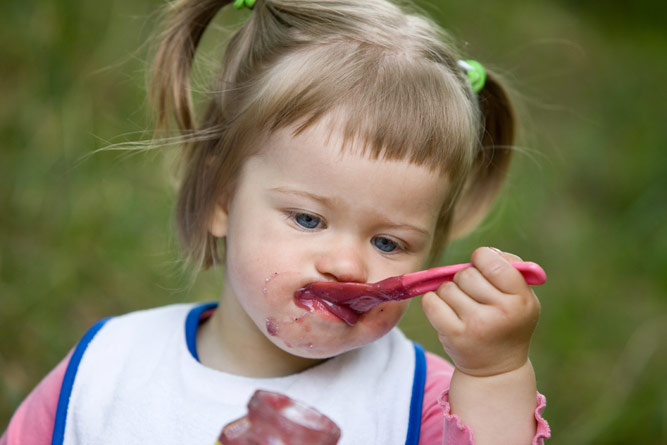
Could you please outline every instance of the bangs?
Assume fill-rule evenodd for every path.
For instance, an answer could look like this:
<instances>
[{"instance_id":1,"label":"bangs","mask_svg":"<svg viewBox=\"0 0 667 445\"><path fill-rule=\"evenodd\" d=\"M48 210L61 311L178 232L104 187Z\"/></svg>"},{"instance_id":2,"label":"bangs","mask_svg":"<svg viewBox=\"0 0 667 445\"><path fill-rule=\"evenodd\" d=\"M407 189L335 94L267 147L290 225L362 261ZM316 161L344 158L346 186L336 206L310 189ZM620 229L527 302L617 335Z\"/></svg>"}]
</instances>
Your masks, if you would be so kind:
<instances>
[{"instance_id":1,"label":"bangs","mask_svg":"<svg viewBox=\"0 0 667 445\"><path fill-rule=\"evenodd\" d=\"M476 101L462 85L462 81L445 66L422 55L413 56L407 51L391 50L381 46L347 41L339 41L297 51L282 59L255 81L253 94L243 112L241 120L255 128L268 128L272 131L287 127L294 127L297 134L326 118L332 118L331 132L338 131L343 134L343 151L354 147L370 158L390 160L404 160L450 176L460 176L469 170L474 158L480 123Z\"/></svg>"}]
</instances>

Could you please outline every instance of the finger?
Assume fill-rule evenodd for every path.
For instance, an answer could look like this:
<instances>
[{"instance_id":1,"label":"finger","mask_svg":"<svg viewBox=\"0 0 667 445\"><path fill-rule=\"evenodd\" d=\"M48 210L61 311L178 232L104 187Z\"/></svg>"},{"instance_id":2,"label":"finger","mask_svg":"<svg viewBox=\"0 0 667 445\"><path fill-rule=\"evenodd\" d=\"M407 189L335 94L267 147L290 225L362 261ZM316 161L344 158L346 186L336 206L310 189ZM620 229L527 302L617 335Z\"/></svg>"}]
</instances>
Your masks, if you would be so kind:
<instances>
[{"instance_id":1,"label":"finger","mask_svg":"<svg viewBox=\"0 0 667 445\"><path fill-rule=\"evenodd\" d=\"M507 252L503 252L501 251L500 253L502 257L506 259L509 262L519 262L523 261L520 257L514 254Z\"/></svg>"},{"instance_id":2,"label":"finger","mask_svg":"<svg viewBox=\"0 0 667 445\"><path fill-rule=\"evenodd\" d=\"M475 249L471 257L472 263L491 284L501 291L510 294L519 292L523 290L527 287L525 280L519 271L515 269L505 257L502 252L486 247Z\"/></svg>"},{"instance_id":3,"label":"finger","mask_svg":"<svg viewBox=\"0 0 667 445\"><path fill-rule=\"evenodd\" d=\"M470 314L478 310L479 310L480 304L473 299L459 288L455 282L445 282L437 289L437 295L452 308L452 310L456 313L457 317L463 320Z\"/></svg>"},{"instance_id":4,"label":"finger","mask_svg":"<svg viewBox=\"0 0 667 445\"><path fill-rule=\"evenodd\" d=\"M469 267L458 272L454 277L454 281L461 291L480 304L493 304L497 302L498 298L504 296L500 291L487 280L477 268L473 267Z\"/></svg>"},{"instance_id":5,"label":"finger","mask_svg":"<svg viewBox=\"0 0 667 445\"><path fill-rule=\"evenodd\" d=\"M438 332L440 332L445 329L454 328L454 329L459 328L464 324L452 308L434 292L428 292L422 296L421 302L422 308L428 320Z\"/></svg>"}]
</instances>

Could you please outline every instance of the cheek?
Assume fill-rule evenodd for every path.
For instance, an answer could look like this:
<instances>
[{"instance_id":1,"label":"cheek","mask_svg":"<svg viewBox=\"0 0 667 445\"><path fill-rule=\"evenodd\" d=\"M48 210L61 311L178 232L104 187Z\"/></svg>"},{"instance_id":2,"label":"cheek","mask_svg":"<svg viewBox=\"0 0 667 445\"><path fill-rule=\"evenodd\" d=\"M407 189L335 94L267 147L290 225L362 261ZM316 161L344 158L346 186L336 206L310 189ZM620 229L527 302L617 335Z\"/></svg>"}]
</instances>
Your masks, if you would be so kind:
<instances>
[{"instance_id":1,"label":"cheek","mask_svg":"<svg viewBox=\"0 0 667 445\"><path fill-rule=\"evenodd\" d=\"M284 250L280 245L279 239L274 239L261 227L244 227L239 224L232 224L226 240L226 266L229 272L234 278L247 284L256 284L272 273L277 272L276 267L282 262L281 257Z\"/></svg>"},{"instance_id":2,"label":"cheek","mask_svg":"<svg viewBox=\"0 0 667 445\"><path fill-rule=\"evenodd\" d=\"M231 262L238 264L237 270L243 269L247 271L257 270L258 274L271 273L279 271L294 263L293 257L297 251L294 240L281 226L281 221L272 220L249 228L238 227L232 227L226 241L227 245L226 259L229 265Z\"/></svg>"},{"instance_id":3,"label":"cheek","mask_svg":"<svg viewBox=\"0 0 667 445\"><path fill-rule=\"evenodd\" d=\"M228 280L234 294L229 296L237 299L241 305L259 327L264 326L266 317L277 317L281 319L285 316L291 318L292 314L297 308L292 303L294 296L294 292L305 284L300 275L282 261L272 256L246 256L242 259L238 258L228 265Z\"/></svg>"},{"instance_id":4,"label":"cheek","mask_svg":"<svg viewBox=\"0 0 667 445\"><path fill-rule=\"evenodd\" d=\"M264 293L264 288L273 271L265 256L257 255L255 249L248 249L240 246L236 239L229 239L227 245L225 268L225 279L227 287L232 293L224 296L224 298L235 298L256 323L256 312L266 305Z\"/></svg>"}]
</instances>

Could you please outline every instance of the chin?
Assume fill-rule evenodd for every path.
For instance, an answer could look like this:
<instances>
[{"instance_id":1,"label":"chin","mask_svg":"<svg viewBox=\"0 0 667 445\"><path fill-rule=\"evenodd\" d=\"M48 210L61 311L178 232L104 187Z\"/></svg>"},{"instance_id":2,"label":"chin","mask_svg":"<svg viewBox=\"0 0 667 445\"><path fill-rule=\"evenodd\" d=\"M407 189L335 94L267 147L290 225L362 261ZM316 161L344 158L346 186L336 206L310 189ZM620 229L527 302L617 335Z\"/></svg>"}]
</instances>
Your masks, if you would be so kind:
<instances>
[{"instance_id":1,"label":"chin","mask_svg":"<svg viewBox=\"0 0 667 445\"><path fill-rule=\"evenodd\" d=\"M379 306L361 315L357 322L353 325L348 324L327 310L318 310L302 313L297 316L278 317L270 316L258 320L258 325L268 340L280 349L291 355L307 359L320 360L327 359L364 346L373 342L387 334L399 322L407 307L406 301Z\"/></svg>"},{"instance_id":2,"label":"chin","mask_svg":"<svg viewBox=\"0 0 667 445\"><path fill-rule=\"evenodd\" d=\"M272 342L282 350L292 355L308 359L320 360L334 357L372 343L388 333L396 323L385 322L378 326L376 322L371 330L365 323L359 323L353 327L344 325L342 331L331 327L325 335L318 336L310 335L305 337L298 335L291 338L287 336L283 337L268 337Z\"/></svg>"}]
</instances>

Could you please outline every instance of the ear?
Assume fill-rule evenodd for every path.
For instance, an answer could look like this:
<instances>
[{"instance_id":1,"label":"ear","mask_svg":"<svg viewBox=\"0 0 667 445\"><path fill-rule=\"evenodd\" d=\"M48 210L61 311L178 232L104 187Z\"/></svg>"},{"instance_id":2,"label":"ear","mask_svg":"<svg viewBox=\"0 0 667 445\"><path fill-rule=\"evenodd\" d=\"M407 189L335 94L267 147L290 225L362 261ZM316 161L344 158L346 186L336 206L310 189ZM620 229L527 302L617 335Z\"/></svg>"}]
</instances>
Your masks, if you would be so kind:
<instances>
[{"instance_id":1,"label":"ear","mask_svg":"<svg viewBox=\"0 0 667 445\"><path fill-rule=\"evenodd\" d=\"M226 236L228 227L228 200L226 196L222 196L216 200L216 202L209 226L209 230L210 234L217 238L223 238Z\"/></svg>"}]
</instances>

